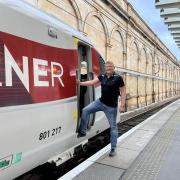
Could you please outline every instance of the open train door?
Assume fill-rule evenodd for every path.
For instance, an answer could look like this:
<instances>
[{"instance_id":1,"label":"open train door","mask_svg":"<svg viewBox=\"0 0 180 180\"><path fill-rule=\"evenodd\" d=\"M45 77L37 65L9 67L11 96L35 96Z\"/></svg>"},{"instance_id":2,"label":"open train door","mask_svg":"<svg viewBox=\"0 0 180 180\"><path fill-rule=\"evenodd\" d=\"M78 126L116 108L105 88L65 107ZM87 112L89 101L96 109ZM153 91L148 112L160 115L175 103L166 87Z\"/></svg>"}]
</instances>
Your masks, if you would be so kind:
<instances>
[{"instance_id":1,"label":"open train door","mask_svg":"<svg viewBox=\"0 0 180 180\"><path fill-rule=\"evenodd\" d=\"M78 46L78 69L76 72L77 79L82 82L84 81L91 80L95 77L93 77L92 68L92 60L91 47L85 44L81 43L79 43ZM94 86L87 86L89 87L77 85L77 108L78 112L77 121L77 125L76 132L78 132L80 126L81 120L82 109L93 101L94 101L95 97L95 93ZM89 121L87 129L91 129L90 128L94 123L95 114L91 114L88 120Z\"/></svg>"}]
</instances>

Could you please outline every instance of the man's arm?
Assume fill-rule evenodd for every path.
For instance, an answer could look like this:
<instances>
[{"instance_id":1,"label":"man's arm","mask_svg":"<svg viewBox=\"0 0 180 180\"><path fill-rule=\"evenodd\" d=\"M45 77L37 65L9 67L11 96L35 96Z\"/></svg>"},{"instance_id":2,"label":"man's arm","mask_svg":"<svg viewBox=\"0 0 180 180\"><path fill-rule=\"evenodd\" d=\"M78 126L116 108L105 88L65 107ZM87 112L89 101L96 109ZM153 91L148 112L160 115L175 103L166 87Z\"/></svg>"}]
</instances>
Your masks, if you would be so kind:
<instances>
[{"instance_id":1,"label":"man's arm","mask_svg":"<svg viewBox=\"0 0 180 180\"><path fill-rule=\"evenodd\" d=\"M76 82L78 82L80 86L91 86L96 84L100 82L98 78L97 77L92 80L82 82L78 81Z\"/></svg>"},{"instance_id":2,"label":"man's arm","mask_svg":"<svg viewBox=\"0 0 180 180\"><path fill-rule=\"evenodd\" d=\"M126 95L126 91L125 86L121 87L120 88L120 92L121 96L120 100L121 99L119 110L121 112L125 112L125 107Z\"/></svg>"}]
</instances>

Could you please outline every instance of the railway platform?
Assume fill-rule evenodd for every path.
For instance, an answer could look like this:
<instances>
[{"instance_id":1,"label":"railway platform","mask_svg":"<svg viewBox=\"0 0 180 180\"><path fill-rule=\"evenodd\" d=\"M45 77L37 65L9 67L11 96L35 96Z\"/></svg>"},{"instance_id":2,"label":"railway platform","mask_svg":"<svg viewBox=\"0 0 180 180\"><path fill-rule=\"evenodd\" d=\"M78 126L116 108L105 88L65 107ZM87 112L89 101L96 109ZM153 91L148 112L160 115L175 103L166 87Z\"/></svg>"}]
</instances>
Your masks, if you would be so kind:
<instances>
[{"instance_id":1,"label":"railway platform","mask_svg":"<svg viewBox=\"0 0 180 180\"><path fill-rule=\"evenodd\" d=\"M81 180L92 180L101 180L99 179L108 180L156 180L154 179L163 180L179 180L180 176L180 109L180 100L178 100L164 108L129 131L121 136L118 140L117 155L113 157L108 156L110 149L110 145L107 146L66 174L59 179L60 180L66 179Z\"/></svg>"}]
</instances>

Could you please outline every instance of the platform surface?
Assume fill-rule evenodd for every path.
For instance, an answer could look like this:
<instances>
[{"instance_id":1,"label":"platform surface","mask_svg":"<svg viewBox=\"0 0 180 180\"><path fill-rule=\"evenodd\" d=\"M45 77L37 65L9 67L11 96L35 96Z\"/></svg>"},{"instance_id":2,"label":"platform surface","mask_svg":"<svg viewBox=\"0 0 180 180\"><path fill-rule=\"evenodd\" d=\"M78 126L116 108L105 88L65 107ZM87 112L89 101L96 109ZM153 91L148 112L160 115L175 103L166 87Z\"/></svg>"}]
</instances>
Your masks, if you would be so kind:
<instances>
[{"instance_id":1,"label":"platform surface","mask_svg":"<svg viewBox=\"0 0 180 180\"><path fill-rule=\"evenodd\" d=\"M180 100L178 100L164 108L160 111L137 126L123 135L118 139L117 154L115 157L109 157L108 155L110 148L110 144L102 150L98 154L91 158L90 158L70 172L66 175L59 179L67 179L67 178L75 180L143 180L180 180Z\"/></svg>"}]
</instances>

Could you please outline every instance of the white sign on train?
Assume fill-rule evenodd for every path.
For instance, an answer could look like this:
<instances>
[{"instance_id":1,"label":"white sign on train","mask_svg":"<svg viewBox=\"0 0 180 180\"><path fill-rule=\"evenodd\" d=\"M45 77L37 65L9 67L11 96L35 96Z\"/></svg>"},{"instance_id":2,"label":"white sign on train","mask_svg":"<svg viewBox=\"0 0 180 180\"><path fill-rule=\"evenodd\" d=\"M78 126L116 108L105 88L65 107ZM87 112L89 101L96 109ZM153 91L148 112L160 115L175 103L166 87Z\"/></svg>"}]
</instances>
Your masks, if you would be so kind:
<instances>
[{"instance_id":1,"label":"white sign on train","mask_svg":"<svg viewBox=\"0 0 180 180\"><path fill-rule=\"evenodd\" d=\"M47 87L51 86L54 87L54 79L57 78L62 86L63 88L64 86L64 82L63 84L62 78L64 71L63 67L60 63L52 61L51 62L49 65L47 60L46 60L35 58L33 58L33 68L34 82L34 86L37 87ZM10 52L6 46L7 45L4 45L5 59L5 85L8 86L12 86L13 82L12 74L12 70L14 70L17 75L29 93L29 74L28 57L26 56L22 56L22 60L23 72L18 65ZM45 81L39 80L40 75L41 77L44 76L44 77L48 76L48 70L47 68L48 66L51 73L51 85L49 81ZM3 84L4 83L0 82L0 86L3 86ZM57 74L57 72L59 72L61 73ZM58 71L57 71L57 67L58 67ZM53 70L56 69L56 71Z\"/></svg>"}]
</instances>

